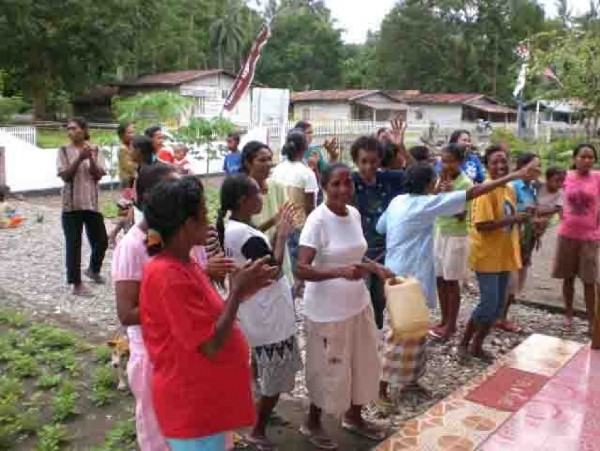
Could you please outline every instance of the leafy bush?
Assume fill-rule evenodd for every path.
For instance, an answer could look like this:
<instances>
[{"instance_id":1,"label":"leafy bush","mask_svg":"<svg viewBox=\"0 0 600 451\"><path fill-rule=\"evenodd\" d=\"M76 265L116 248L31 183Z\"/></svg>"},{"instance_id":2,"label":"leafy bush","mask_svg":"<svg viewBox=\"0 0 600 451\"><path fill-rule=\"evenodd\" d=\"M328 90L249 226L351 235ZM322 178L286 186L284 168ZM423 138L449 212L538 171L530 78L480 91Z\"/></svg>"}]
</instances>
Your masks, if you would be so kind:
<instances>
[{"instance_id":1,"label":"leafy bush","mask_svg":"<svg viewBox=\"0 0 600 451\"><path fill-rule=\"evenodd\" d=\"M107 434L105 444L100 448L104 451L115 451L132 449L136 449L136 431L135 420L131 419L131 420L122 421L116 424Z\"/></svg>"},{"instance_id":2,"label":"leafy bush","mask_svg":"<svg viewBox=\"0 0 600 451\"><path fill-rule=\"evenodd\" d=\"M25 104L21 97L17 96L11 97L2 97L0 94L0 122L7 122L11 120L13 116L21 111Z\"/></svg>"},{"instance_id":3,"label":"leafy bush","mask_svg":"<svg viewBox=\"0 0 600 451\"><path fill-rule=\"evenodd\" d=\"M77 414L76 404L78 396L72 384L65 382L60 389L52 399L52 419L57 422L65 420Z\"/></svg>"},{"instance_id":4,"label":"leafy bush","mask_svg":"<svg viewBox=\"0 0 600 451\"><path fill-rule=\"evenodd\" d=\"M36 383L36 387L43 389L50 389L59 386L63 378L61 374L55 374L44 372L38 378Z\"/></svg>"},{"instance_id":5,"label":"leafy bush","mask_svg":"<svg viewBox=\"0 0 600 451\"><path fill-rule=\"evenodd\" d=\"M45 425L38 435L38 440L36 448L39 451L60 451L64 443L68 442L68 430L63 424L57 423L59 424Z\"/></svg>"},{"instance_id":6,"label":"leafy bush","mask_svg":"<svg viewBox=\"0 0 600 451\"><path fill-rule=\"evenodd\" d=\"M97 367L92 375L92 381L91 394L90 398L93 404L97 406L103 406L111 403L116 398L115 387L116 389L117 379L115 373L111 368L105 367Z\"/></svg>"},{"instance_id":7,"label":"leafy bush","mask_svg":"<svg viewBox=\"0 0 600 451\"><path fill-rule=\"evenodd\" d=\"M108 346L104 345L97 347L95 353L95 358L96 362L104 364L109 363L111 360L112 351L111 350Z\"/></svg>"},{"instance_id":8,"label":"leafy bush","mask_svg":"<svg viewBox=\"0 0 600 451\"><path fill-rule=\"evenodd\" d=\"M63 349L75 346L77 342L76 336L72 333L53 326L42 324L34 324L29 330L29 336L35 340L42 348L51 349Z\"/></svg>"},{"instance_id":9,"label":"leafy bush","mask_svg":"<svg viewBox=\"0 0 600 451\"><path fill-rule=\"evenodd\" d=\"M15 310L9 309L2 309L0 312L0 324L7 325L16 328L21 328L25 326L27 322L23 314Z\"/></svg>"}]
</instances>

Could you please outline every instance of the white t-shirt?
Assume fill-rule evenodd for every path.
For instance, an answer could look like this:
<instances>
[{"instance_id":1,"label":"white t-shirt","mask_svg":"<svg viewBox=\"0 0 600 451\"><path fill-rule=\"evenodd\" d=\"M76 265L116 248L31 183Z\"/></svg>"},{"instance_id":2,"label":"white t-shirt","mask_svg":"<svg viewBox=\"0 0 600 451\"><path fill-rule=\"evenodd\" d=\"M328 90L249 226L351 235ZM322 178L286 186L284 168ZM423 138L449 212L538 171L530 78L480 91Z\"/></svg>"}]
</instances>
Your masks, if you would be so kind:
<instances>
[{"instance_id":1,"label":"white t-shirt","mask_svg":"<svg viewBox=\"0 0 600 451\"><path fill-rule=\"evenodd\" d=\"M281 274L277 281L268 287L264 288L241 304L238 313L241 327L249 343L253 347L275 343L285 340L295 333L295 311L290 287L285 276ZM243 264L249 260L253 260L272 253L267 236L258 230L246 224L233 220L229 220L225 228L224 245L226 255L231 258L238 264Z\"/></svg>"},{"instance_id":2,"label":"white t-shirt","mask_svg":"<svg viewBox=\"0 0 600 451\"><path fill-rule=\"evenodd\" d=\"M367 249L367 244L362 231L360 212L352 206L348 206L348 215L343 217L335 214L327 208L326 204L321 204L308 217L300 236L299 245L316 249L316 254L312 265L332 268L361 263ZM370 296L363 280L352 281L340 278L316 282L307 282L304 295L306 317L315 322L324 322L343 321L361 312L370 302Z\"/></svg>"},{"instance_id":3,"label":"white t-shirt","mask_svg":"<svg viewBox=\"0 0 600 451\"><path fill-rule=\"evenodd\" d=\"M290 201L298 206L296 226L301 227L305 220L305 193L311 193L315 194L314 199L316 205L316 194L319 190L319 188L315 173L307 166L302 162L285 160L274 168L271 178L272 182L281 186L285 194L285 200Z\"/></svg>"}]
</instances>

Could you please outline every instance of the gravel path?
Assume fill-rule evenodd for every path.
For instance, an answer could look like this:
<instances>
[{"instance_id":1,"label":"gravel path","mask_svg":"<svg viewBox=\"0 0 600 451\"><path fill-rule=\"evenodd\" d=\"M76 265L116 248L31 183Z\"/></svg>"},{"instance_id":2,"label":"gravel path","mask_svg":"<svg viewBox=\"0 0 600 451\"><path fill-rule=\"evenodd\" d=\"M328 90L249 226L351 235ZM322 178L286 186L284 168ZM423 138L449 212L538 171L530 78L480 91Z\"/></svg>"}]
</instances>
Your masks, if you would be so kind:
<instances>
[{"instance_id":1,"label":"gravel path","mask_svg":"<svg viewBox=\"0 0 600 451\"><path fill-rule=\"evenodd\" d=\"M49 315L57 317L65 324L103 338L110 336L118 327L115 311L113 290L109 275L112 252L108 251L103 271L109 282L105 285L93 285L94 298L77 298L70 295L65 280L63 245L58 197L52 196L20 202L19 207L29 219L22 228L11 230L0 230L0 303L25 307L36 315ZM420 413L465 383L485 368L483 364L472 362L465 365L460 365L454 356L457 336L448 344L430 343L429 348L428 370L422 382L431 390L431 397L407 395L400 398L397 412L390 417L395 425ZM563 315L517 303L510 313L526 331L520 335L494 331L490 341L490 349L498 355L504 354L517 345L531 333L541 333L582 342L587 341L585 321L575 318L573 331L563 331ZM477 295L476 290L469 290L464 295L461 313L461 325L475 302ZM297 399L305 400L306 394L303 378L303 374L299 374L297 386L293 394ZM90 252L85 242L82 260L84 266ZM300 343L304 347L305 340L302 325L300 320ZM374 416L381 416L381 412L373 408L369 412ZM39 222L35 219L39 216L44 218ZM109 229L113 226L107 223Z\"/></svg>"}]
</instances>

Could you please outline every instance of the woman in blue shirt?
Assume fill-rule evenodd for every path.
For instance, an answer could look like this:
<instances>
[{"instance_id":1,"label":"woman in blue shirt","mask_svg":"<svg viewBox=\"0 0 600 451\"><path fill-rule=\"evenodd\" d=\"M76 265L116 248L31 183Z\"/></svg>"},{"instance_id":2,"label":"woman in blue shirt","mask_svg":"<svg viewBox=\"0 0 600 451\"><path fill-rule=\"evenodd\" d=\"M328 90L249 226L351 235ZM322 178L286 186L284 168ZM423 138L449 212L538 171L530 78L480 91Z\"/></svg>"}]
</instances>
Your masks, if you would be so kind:
<instances>
[{"instance_id":1,"label":"woman in blue shirt","mask_svg":"<svg viewBox=\"0 0 600 451\"><path fill-rule=\"evenodd\" d=\"M473 148L471 135L469 131L465 130L456 130L450 135L449 144L456 144L465 149L465 158L461 165L461 170L475 183L483 183L486 177L485 169L478 156L473 153Z\"/></svg>"}]
</instances>

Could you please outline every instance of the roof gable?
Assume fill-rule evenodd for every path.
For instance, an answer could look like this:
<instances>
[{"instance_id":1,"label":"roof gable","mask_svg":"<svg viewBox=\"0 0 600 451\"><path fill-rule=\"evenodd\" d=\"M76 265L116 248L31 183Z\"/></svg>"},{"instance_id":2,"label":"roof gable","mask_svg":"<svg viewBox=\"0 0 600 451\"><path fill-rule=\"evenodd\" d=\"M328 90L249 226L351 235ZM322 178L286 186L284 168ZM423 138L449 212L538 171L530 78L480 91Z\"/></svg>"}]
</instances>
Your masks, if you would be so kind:
<instances>
[{"instance_id":1,"label":"roof gable","mask_svg":"<svg viewBox=\"0 0 600 451\"><path fill-rule=\"evenodd\" d=\"M222 69L214 69L210 70L190 70L167 72L155 74L150 74L142 76L134 80L127 81L116 84L120 86L175 86L209 76L216 75L225 75L235 79L236 76Z\"/></svg>"}]
</instances>

